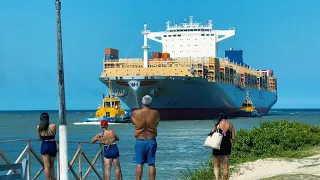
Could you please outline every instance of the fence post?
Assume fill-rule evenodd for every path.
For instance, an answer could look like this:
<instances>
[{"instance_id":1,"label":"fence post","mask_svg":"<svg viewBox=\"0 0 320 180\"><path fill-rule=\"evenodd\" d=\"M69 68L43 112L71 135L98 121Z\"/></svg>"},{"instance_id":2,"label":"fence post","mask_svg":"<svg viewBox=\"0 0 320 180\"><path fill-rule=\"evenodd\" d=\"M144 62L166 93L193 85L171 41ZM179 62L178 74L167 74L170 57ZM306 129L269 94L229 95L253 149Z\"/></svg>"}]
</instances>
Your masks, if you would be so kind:
<instances>
[{"instance_id":1,"label":"fence post","mask_svg":"<svg viewBox=\"0 0 320 180\"><path fill-rule=\"evenodd\" d=\"M82 176L83 178L82 173L82 149L81 144L79 141L78 147L79 151L80 149L78 157L79 159L79 172L80 180L82 180Z\"/></svg>"},{"instance_id":2,"label":"fence post","mask_svg":"<svg viewBox=\"0 0 320 180\"><path fill-rule=\"evenodd\" d=\"M60 162L59 157L59 145L57 142L57 156L56 154L57 160L57 167L56 171L57 173L57 177L56 175L57 180L60 180L60 176L59 169L60 171L59 166Z\"/></svg>"},{"instance_id":3,"label":"fence post","mask_svg":"<svg viewBox=\"0 0 320 180\"><path fill-rule=\"evenodd\" d=\"M31 150L30 149L31 147L30 138L27 143L28 145L27 160L28 158L27 165L27 179L30 180L30 175L31 177L30 173L31 171L30 168L31 168L30 161L31 163L30 152Z\"/></svg>"},{"instance_id":4,"label":"fence post","mask_svg":"<svg viewBox=\"0 0 320 180\"><path fill-rule=\"evenodd\" d=\"M102 165L101 163L102 171L103 180L104 179L106 179L105 172L104 155L103 150L104 152L103 146L104 145L100 143L101 157L101 161Z\"/></svg>"}]
</instances>

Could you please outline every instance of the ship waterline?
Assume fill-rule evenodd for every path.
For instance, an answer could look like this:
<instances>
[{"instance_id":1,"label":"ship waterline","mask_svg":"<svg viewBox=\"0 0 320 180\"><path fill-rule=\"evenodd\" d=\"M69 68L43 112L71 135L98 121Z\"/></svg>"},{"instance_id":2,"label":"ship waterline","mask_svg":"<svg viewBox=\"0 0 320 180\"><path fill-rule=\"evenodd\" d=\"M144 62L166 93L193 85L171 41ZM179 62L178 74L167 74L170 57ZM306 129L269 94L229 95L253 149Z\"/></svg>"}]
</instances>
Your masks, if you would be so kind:
<instances>
[{"instance_id":1,"label":"ship waterline","mask_svg":"<svg viewBox=\"0 0 320 180\"><path fill-rule=\"evenodd\" d=\"M238 112L239 108L156 108L158 111L160 115L160 119L163 120L174 120L172 121L179 120L210 120L215 118L218 117L221 112L223 112L229 116L230 118L237 110ZM259 113L263 114L267 114L270 110L270 108L256 108ZM137 110L135 109L130 109L133 110Z\"/></svg>"}]
</instances>

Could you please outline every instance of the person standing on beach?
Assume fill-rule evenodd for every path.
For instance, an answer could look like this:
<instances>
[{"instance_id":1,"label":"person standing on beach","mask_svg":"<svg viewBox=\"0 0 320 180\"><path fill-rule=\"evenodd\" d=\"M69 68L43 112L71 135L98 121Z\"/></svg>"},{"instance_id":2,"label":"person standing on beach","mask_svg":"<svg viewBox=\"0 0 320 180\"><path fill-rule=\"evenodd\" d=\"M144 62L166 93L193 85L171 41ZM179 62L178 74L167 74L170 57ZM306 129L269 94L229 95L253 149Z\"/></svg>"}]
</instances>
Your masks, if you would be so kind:
<instances>
[{"instance_id":1,"label":"person standing on beach","mask_svg":"<svg viewBox=\"0 0 320 180\"><path fill-rule=\"evenodd\" d=\"M116 180L120 180L122 179L119 156L119 151L117 146L116 141L119 141L119 138L116 133L112 130L107 130L108 125L108 121L104 120L103 119L100 123L101 129L102 127L102 132L97 134L92 140L92 143L94 143L99 140L100 140L103 145L104 143L104 160L106 171L105 169L106 175L106 180L110 180L111 161L113 161L114 169L115 167L115 172Z\"/></svg>"},{"instance_id":2,"label":"person standing on beach","mask_svg":"<svg viewBox=\"0 0 320 180\"><path fill-rule=\"evenodd\" d=\"M41 148L41 152L43 160L43 164L46 178L46 180L54 180L54 163L57 152L57 147L55 139L56 133L56 125L54 124L50 124L49 119L49 114L45 112L43 112L40 116L40 123L37 127L38 136L39 140L42 140Z\"/></svg>"},{"instance_id":3,"label":"person standing on beach","mask_svg":"<svg viewBox=\"0 0 320 180\"><path fill-rule=\"evenodd\" d=\"M157 147L157 143L156 139L157 135L157 127L160 120L160 116L158 111L150 108L152 103L152 99L149 95L145 95L142 99L143 108L138 110L133 111L131 116L132 122L135 126L134 133L136 140L135 149L135 153L133 158L133 162L137 164L136 167L136 180L141 180L143 172L143 166L146 162L149 166L149 176L150 180L155 180L156 174L155 162L155 158Z\"/></svg>"},{"instance_id":4,"label":"person standing on beach","mask_svg":"<svg viewBox=\"0 0 320 180\"><path fill-rule=\"evenodd\" d=\"M228 173L229 169L228 165L229 157L231 153L232 144L231 143L231 139L235 141L235 132L233 124L232 124L226 120L227 118L225 114L221 112L218 120L217 123L213 125L212 130L212 132L216 131L217 128L219 132L219 133L223 134L222 142L221 143L220 150L214 149L212 151L214 163L214 167L213 169L216 180L220 179L219 178L219 175L221 159L222 159L223 171L223 180L227 180L228 178Z\"/></svg>"}]
</instances>

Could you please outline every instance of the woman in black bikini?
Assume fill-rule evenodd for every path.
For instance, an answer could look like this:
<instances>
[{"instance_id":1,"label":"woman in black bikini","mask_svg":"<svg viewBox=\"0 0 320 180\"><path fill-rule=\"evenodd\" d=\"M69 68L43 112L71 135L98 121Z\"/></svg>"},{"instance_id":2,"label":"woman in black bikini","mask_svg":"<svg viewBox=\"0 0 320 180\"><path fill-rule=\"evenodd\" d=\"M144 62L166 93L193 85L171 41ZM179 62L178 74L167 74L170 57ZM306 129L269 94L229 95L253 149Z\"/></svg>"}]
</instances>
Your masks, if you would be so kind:
<instances>
[{"instance_id":1,"label":"woman in black bikini","mask_svg":"<svg viewBox=\"0 0 320 180\"><path fill-rule=\"evenodd\" d=\"M227 180L228 178L228 172L229 168L228 166L229 156L231 153L231 147L232 147L231 143L231 139L234 140L235 138L235 133L234 128L232 124L226 120L227 116L223 113L220 114L220 115L217 123L213 125L212 130L213 131L215 131L217 127L219 129L218 130L223 136L220 148L220 150L213 149L212 154L213 154L214 164L214 173L216 180L220 179L219 178L220 163L222 158L223 172L223 180Z\"/></svg>"},{"instance_id":2,"label":"woman in black bikini","mask_svg":"<svg viewBox=\"0 0 320 180\"><path fill-rule=\"evenodd\" d=\"M55 139L56 133L56 125L54 124L50 124L49 120L49 116L47 112L43 112L40 117L40 123L37 127L38 136L41 141L42 139L41 149L42 159L43 157L44 168L46 179L47 180L54 180L54 163L57 152L57 147Z\"/></svg>"}]
</instances>

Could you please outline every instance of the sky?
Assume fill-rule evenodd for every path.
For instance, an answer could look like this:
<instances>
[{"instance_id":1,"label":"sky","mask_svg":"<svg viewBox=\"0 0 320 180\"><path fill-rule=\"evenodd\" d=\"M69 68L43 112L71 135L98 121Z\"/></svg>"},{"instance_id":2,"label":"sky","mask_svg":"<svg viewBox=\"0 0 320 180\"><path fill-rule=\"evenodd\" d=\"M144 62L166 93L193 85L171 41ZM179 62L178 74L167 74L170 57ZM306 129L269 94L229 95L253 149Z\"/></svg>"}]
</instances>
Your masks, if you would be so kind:
<instances>
[{"instance_id":1,"label":"sky","mask_svg":"<svg viewBox=\"0 0 320 180\"><path fill-rule=\"evenodd\" d=\"M140 34L144 23L148 24L148 29L152 31L164 31L167 20L181 22L191 14L195 21L202 22L211 19L215 29L227 29L235 26L236 36L219 43L218 55L223 58L225 49L234 48L242 49L244 61L255 69L272 69L278 80L278 101L273 108L320 108L320 85L317 80L320 76L317 68L320 64L320 59L317 55L320 51L320 10L320 1L316 0L267 1L259 0L216 0L190 1L174 0L151 1L141 0L137 1L125 0L111 1L99 0L89 1L81 0L73 1L61 0L62 31L67 110L96 109L101 100L102 94L107 92L106 86L99 81L102 70L102 60L105 47L112 47L120 50L120 57L142 57L143 36ZM19 0L1 1L0 12L0 110L53 110L58 108L57 52L55 0L39 0L23 1ZM161 45L152 41L150 51L161 51Z\"/></svg>"}]
</instances>

